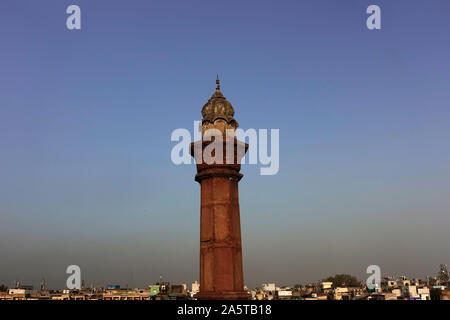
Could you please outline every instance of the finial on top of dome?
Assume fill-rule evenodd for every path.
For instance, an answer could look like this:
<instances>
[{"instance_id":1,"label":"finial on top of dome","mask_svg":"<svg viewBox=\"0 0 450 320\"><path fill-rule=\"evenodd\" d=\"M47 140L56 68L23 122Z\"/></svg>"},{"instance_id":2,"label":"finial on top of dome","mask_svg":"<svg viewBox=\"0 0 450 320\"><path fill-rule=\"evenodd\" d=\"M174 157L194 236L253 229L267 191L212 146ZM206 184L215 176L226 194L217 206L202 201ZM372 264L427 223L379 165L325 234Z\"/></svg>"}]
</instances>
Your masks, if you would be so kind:
<instances>
[{"instance_id":1,"label":"finial on top of dome","mask_svg":"<svg viewBox=\"0 0 450 320\"><path fill-rule=\"evenodd\" d=\"M216 81L217 86L215 91L211 97L203 107L201 112L203 117L202 121L202 125L206 123L214 124L215 120L221 119L233 126L237 128L238 124L234 118L234 110L230 102L225 98L220 90L220 80L217 74Z\"/></svg>"}]
</instances>

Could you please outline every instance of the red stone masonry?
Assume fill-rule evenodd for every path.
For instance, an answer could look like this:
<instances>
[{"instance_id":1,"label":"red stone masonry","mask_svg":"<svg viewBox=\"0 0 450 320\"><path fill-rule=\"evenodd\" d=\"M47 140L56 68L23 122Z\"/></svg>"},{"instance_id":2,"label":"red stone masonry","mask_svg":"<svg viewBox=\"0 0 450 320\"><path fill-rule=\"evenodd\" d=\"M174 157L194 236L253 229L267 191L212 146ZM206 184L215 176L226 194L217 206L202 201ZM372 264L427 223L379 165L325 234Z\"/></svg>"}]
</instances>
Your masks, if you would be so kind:
<instances>
[{"instance_id":1,"label":"red stone masonry","mask_svg":"<svg viewBox=\"0 0 450 320\"><path fill-rule=\"evenodd\" d=\"M224 137L223 148L223 164L215 164L197 163L197 173L194 179L201 184L200 250L200 292L196 295L196 299L249 299L250 295L244 291L240 221L238 182L244 176L239 172L241 168L240 159L248 149L248 145L231 137ZM202 159L203 151L212 141L198 141L191 144L191 155L198 159ZM225 145L230 139L234 147L234 154L227 155ZM232 164L226 164L226 157L234 160ZM239 156L237 151L239 145L242 149Z\"/></svg>"}]
</instances>

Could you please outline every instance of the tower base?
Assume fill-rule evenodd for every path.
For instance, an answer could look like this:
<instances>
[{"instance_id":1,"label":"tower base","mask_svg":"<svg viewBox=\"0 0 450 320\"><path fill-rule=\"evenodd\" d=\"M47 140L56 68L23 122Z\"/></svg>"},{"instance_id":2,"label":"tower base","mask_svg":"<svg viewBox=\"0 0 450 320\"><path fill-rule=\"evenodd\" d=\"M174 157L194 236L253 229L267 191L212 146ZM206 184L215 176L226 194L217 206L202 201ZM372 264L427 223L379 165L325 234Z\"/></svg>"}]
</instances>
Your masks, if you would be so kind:
<instances>
[{"instance_id":1,"label":"tower base","mask_svg":"<svg viewBox=\"0 0 450 320\"><path fill-rule=\"evenodd\" d=\"M252 295L244 291L242 292L200 292L194 295L194 299L195 298L199 300L250 300L251 296Z\"/></svg>"}]
</instances>

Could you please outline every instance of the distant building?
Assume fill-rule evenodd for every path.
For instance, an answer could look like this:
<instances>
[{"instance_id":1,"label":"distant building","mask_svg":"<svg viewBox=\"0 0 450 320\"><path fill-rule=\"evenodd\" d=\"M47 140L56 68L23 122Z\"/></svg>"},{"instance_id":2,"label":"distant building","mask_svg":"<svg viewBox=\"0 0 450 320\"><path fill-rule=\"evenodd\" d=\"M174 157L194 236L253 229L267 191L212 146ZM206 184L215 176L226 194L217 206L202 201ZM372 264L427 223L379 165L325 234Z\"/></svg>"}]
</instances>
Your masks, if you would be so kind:
<instances>
[{"instance_id":1,"label":"distant building","mask_svg":"<svg viewBox=\"0 0 450 320\"><path fill-rule=\"evenodd\" d=\"M276 287L275 283L269 283L265 284L262 284L262 290L268 292L272 292L276 291Z\"/></svg>"},{"instance_id":2,"label":"distant building","mask_svg":"<svg viewBox=\"0 0 450 320\"><path fill-rule=\"evenodd\" d=\"M403 295L404 297L409 298L419 298L419 296L417 292L417 287L412 285L407 285L403 287L402 286Z\"/></svg>"},{"instance_id":3,"label":"distant building","mask_svg":"<svg viewBox=\"0 0 450 320\"><path fill-rule=\"evenodd\" d=\"M173 294L184 294L186 293L184 285L170 285L169 288L168 293Z\"/></svg>"},{"instance_id":4,"label":"distant building","mask_svg":"<svg viewBox=\"0 0 450 320\"><path fill-rule=\"evenodd\" d=\"M192 283L191 288L191 295L194 295L200 291L200 285L198 281L196 279L196 281Z\"/></svg>"},{"instance_id":5,"label":"distant building","mask_svg":"<svg viewBox=\"0 0 450 320\"><path fill-rule=\"evenodd\" d=\"M106 290L116 290L120 289L120 285L106 285Z\"/></svg>"},{"instance_id":6,"label":"distant building","mask_svg":"<svg viewBox=\"0 0 450 320\"><path fill-rule=\"evenodd\" d=\"M29 291L25 289L17 288L18 289L14 288L13 289L9 289L8 292L9 295L26 295L24 294L29 293Z\"/></svg>"},{"instance_id":7,"label":"distant building","mask_svg":"<svg viewBox=\"0 0 450 320\"><path fill-rule=\"evenodd\" d=\"M332 287L333 283L331 282L322 282L321 285L322 290L331 289L332 289Z\"/></svg>"},{"instance_id":8,"label":"distant building","mask_svg":"<svg viewBox=\"0 0 450 320\"><path fill-rule=\"evenodd\" d=\"M277 291L278 295L278 299L283 300L291 299L292 295L292 290L281 290Z\"/></svg>"},{"instance_id":9,"label":"distant building","mask_svg":"<svg viewBox=\"0 0 450 320\"><path fill-rule=\"evenodd\" d=\"M443 300L450 300L450 290L442 290L441 293L440 299Z\"/></svg>"},{"instance_id":10,"label":"distant building","mask_svg":"<svg viewBox=\"0 0 450 320\"><path fill-rule=\"evenodd\" d=\"M403 286L404 287L409 286L411 285L411 281L406 279L403 277L401 281L397 282L399 283L399 286Z\"/></svg>"},{"instance_id":11,"label":"distant building","mask_svg":"<svg viewBox=\"0 0 450 320\"><path fill-rule=\"evenodd\" d=\"M420 300L429 300L431 299L430 294L430 289L428 287L424 287L422 288L418 288L417 291L418 296L422 299Z\"/></svg>"},{"instance_id":12,"label":"distant building","mask_svg":"<svg viewBox=\"0 0 450 320\"><path fill-rule=\"evenodd\" d=\"M159 294L160 292L160 286L158 285L151 285L153 286L149 286L149 291L150 289L149 295L151 296L155 296Z\"/></svg>"},{"instance_id":13,"label":"distant building","mask_svg":"<svg viewBox=\"0 0 450 320\"><path fill-rule=\"evenodd\" d=\"M389 292L383 294L384 296L384 300L398 300L397 294L395 293L387 293Z\"/></svg>"},{"instance_id":14,"label":"distant building","mask_svg":"<svg viewBox=\"0 0 450 320\"><path fill-rule=\"evenodd\" d=\"M387 287L390 288L397 287L398 285L397 286L397 281L393 280L388 280L387 283Z\"/></svg>"},{"instance_id":15,"label":"distant building","mask_svg":"<svg viewBox=\"0 0 450 320\"><path fill-rule=\"evenodd\" d=\"M19 288L12 288L8 290L8 295L9 295L11 300L25 300L30 297L30 294L33 289L33 287L31 286L19 286Z\"/></svg>"},{"instance_id":16,"label":"distant building","mask_svg":"<svg viewBox=\"0 0 450 320\"><path fill-rule=\"evenodd\" d=\"M402 290L398 288L392 290L392 294L394 294L395 295L397 299L401 297L402 295Z\"/></svg>"}]
</instances>

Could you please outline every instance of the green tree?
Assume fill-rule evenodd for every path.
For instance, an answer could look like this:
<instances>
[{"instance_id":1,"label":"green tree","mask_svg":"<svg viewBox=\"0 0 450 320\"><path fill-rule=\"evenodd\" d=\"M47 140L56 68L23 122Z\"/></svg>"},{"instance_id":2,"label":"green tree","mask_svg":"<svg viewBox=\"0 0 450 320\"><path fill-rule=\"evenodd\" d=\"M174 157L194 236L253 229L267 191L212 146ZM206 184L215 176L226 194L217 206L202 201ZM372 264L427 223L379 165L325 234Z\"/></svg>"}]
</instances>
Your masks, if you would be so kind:
<instances>
[{"instance_id":1,"label":"green tree","mask_svg":"<svg viewBox=\"0 0 450 320\"><path fill-rule=\"evenodd\" d=\"M8 287L3 284L1 285L0 286L0 292L6 292L8 289Z\"/></svg>"},{"instance_id":2,"label":"green tree","mask_svg":"<svg viewBox=\"0 0 450 320\"><path fill-rule=\"evenodd\" d=\"M439 279L441 285L446 285L449 281L449 273L447 269L447 265L445 264L441 264L440 266L440 270L438 275L438 279Z\"/></svg>"},{"instance_id":3,"label":"green tree","mask_svg":"<svg viewBox=\"0 0 450 320\"><path fill-rule=\"evenodd\" d=\"M324 281L328 282L332 282L334 288L339 287L359 287L361 284L359 280L355 277L347 274L336 274L335 276L331 276L323 280Z\"/></svg>"}]
</instances>

